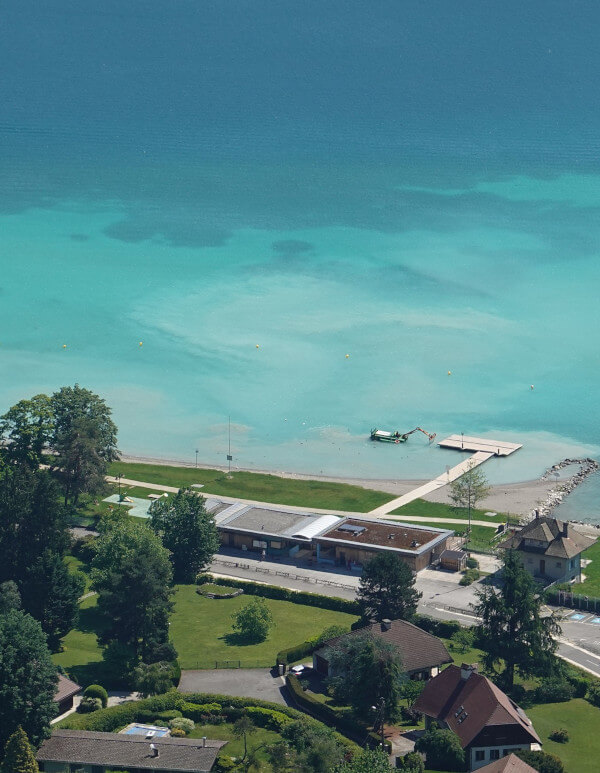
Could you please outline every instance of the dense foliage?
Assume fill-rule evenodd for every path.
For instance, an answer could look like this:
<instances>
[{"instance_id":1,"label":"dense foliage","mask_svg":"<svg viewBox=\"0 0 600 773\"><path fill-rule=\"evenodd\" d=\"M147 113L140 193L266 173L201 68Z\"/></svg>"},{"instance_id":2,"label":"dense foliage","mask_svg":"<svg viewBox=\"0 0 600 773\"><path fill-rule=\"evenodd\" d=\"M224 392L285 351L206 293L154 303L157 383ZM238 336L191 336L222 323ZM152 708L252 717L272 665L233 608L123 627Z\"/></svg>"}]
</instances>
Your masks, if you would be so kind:
<instances>
[{"instance_id":1,"label":"dense foliage","mask_svg":"<svg viewBox=\"0 0 600 773\"><path fill-rule=\"evenodd\" d=\"M249 602L232 615L233 619L233 628L244 641L249 642L258 642L263 641L267 638L269 631L273 624L273 618L270 610L264 599L260 597L255 597Z\"/></svg>"},{"instance_id":2,"label":"dense foliage","mask_svg":"<svg viewBox=\"0 0 600 773\"><path fill-rule=\"evenodd\" d=\"M9 738L5 746L3 763L0 766L0 773L38 773L39 769L26 734L20 725Z\"/></svg>"},{"instance_id":3,"label":"dense foliage","mask_svg":"<svg viewBox=\"0 0 600 773\"><path fill-rule=\"evenodd\" d=\"M172 570L168 552L159 539L146 525L116 514L103 520L101 536L97 539L97 551L92 563L92 588L98 592L98 610L104 621L98 640L103 644L120 645L120 652L131 669L141 660L148 663L174 659L174 651L168 637L169 626L168 617L172 608L171 595Z\"/></svg>"},{"instance_id":4,"label":"dense foliage","mask_svg":"<svg viewBox=\"0 0 600 773\"><path fill-rule=\"evenodd\" d=\"M12 609L0 616L0 749L20 725L36 747L49 733L49 723L56 713L54 695L58 679L56 669L52 662L44 634L39 623L23 611Z\"/></svg>"},{"instance_id":5,"label":"dense foliage","mask_svg":"<svg viewBox=\"0 0 600 773\"><path fill-rule=\"evenodd\" d=\"M408 564L395 554L388 552L381 552L372 558L365 566L362 573L357 594L357 599L364 617L369 620L374 620L379 622L384 619L411 619L415 615L418 602L422 594L415 589L415 576Z\"/></svg>"},{"instance_id":6,"label":"dense foliage","mask_svg":"<svg viewBox=\"0 0 600 773\"><path fill-rule=\"evenodd\" d=\"M219 546L219 537L213 516L206 512L205 501L201 495L189 488L183 488L171 498L157 500L150 505L151 528L160 536L165 547L170 551L173 568L174 581L180 583L193 582L199 572L207 568Z\"/></svg>"},{"instance_id":7,"label":"dense foliage","mask_svg":"<svg viewBox=\"0 0 600 773\"><path fill-rule=\"evenodd\" d=\"M516 669L523 677L551 675L557 666L554 656L557 646L556 637L562 632L553 615L543 616L541 610L543 600L532 577L524 567L517 551L507 550L503 557L503 583L500 589L489 586L477 591L478 604L473 608L482 621L478 632L478 645L484 651L483 662L486 668L496 673L507 691L513 688Z\"/></svg>"},{"instance_id":8,"label":"dense foliage","mask_svg":"<svg viewBox=\"0 0 600 773\"><path fill-rule=\"evenodd\" d=\"M422 736L418 739L415 745L415 750L425 754L428 768L444 771L464 771L465 759L465 754L461 746L458 736L450 730L443 730L433 726Z\"/></svg>"}]
</instances>

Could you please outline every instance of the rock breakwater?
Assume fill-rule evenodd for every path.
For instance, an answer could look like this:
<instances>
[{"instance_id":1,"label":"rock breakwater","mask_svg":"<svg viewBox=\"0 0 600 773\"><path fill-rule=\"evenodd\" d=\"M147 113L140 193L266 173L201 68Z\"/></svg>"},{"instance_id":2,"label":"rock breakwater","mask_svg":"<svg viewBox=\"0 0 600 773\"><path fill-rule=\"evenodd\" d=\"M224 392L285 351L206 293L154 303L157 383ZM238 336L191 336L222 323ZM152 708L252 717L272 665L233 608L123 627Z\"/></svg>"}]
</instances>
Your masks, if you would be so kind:
<instances>
[{"instance_id":1,"label":"rock breakwater","mask_svg":"<svg viewBox=\"0 0 600 773\"><path fill-rule=\"evenodd\" d=\"M591 474L599 470L600 465L596 460L589 458L578 459L576 458L567 458L547 469L541 477L541 480L547 480L564 468L575 465L579 467L578 471L571 477L563 482L559 483L549 491L545 500L534 510L530 514L528 521L535 516L536 511L541 515L551 515L552 511L579 485Z\"/></svg>"}]
</instances>

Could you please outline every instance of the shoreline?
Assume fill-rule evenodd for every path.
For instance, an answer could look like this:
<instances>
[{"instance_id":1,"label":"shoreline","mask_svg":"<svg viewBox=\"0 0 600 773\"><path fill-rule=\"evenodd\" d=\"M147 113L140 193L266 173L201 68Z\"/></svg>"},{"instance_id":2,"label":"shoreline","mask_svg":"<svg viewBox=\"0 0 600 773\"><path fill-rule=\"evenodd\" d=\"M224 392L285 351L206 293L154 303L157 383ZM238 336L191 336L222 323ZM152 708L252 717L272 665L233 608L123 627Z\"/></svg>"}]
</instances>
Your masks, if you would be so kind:
<instances>
[{"instance_id":1,"label":"shoreline","mask_svg":"<svg viewBox=\"0 0 600 773\"><path fill-rule=\"evenodd\" d=\"M530 520L537 509L543 515L548 515L590 474L598 470L600 466L594 459L564 459L548 468L541 477L533 480L491 485L489 495L481 504L482 508L518 516L524 520ZM342 483L385 492L397 497L407 493L428 480L421 479L395 480L380 478L376 479L352 476L346 477L244 468L235 466L231 470L237 472L248 472L298 480L316 480L325 482ZM191 462L123 454L120 459L125 463L135 463L159 465L169 467L179 467L228 471L227 466ZM424 497L425 501L449 503L448 488L444 487ZM559 481L560 471L572 466L579 468L571 474ZM592 528L600 528L600 525L584 524Z\"/></svg>"}]
</instances>

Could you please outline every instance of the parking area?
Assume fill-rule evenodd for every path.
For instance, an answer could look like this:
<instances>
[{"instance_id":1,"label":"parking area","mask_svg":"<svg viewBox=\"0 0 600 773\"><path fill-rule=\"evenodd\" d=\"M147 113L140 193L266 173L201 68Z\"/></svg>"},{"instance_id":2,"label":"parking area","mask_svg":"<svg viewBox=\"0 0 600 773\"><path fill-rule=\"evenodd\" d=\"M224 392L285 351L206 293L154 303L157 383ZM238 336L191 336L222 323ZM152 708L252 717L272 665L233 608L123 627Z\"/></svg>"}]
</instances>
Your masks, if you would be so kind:
<instances>
[{"instance_id":1,"label":"parking area","mask_svg":"<svg viewBox=\"0 0 600 773\"><path fill-rule=\"evenodd\" d=\"M270 669L256 669L226 669L192 670L182 671L178 691L187 693L198 692L213 693L254 698L284 704L288 703L283 696L284 680L278 676L274 676Z\"/></svg>"}]
</instances>

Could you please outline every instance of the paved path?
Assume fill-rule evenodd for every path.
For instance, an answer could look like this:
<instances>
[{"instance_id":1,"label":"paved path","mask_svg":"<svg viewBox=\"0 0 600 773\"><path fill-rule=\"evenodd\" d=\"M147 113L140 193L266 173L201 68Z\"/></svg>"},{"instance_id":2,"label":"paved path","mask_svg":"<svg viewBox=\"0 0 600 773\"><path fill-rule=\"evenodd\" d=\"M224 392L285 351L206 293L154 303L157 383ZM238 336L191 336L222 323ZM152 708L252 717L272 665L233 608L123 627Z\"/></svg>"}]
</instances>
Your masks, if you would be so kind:
<instances>
[{"instance_id":1,"label":"paved path","mask_svg":"<svg viewBox=\"0 0 600 773\"><path fill-rule=\"evenodd\" d=\"M388 515L386 520L407 521L414 523L422 522L442 524L446 523L468 525L468 519L450 518L440 518L424 516L410 516ZM490 527L496 528L499 523L492 521L471 520L471 525Z\"/></svg>"},{"instance_id":2,"label":"paved path","mask_svg":"<svg viewBox=\"0 0 600 773\"><path fill-rule=\"evenodd\" d=\"M190 693L194 692L211 693L256 698L281 704L287 704L283 692L285 685L284 678L277 676L273 676L271 669L231 669L183 670L178 688L179 692Z\"/></svg>"},{"instance_id":3,"label":"paved path","mask_svg":"<svg viewBox=\"0 0 600 773\"><path fill-rule=\"evenodd\" d=\"M383 516L406 504L431 493L457 479L470 469L479 465L491 458L494 454L490 452L478 451L468 458L431 481L369 512L369 515L379 516Z\"/></svg>"}]
</instances>

